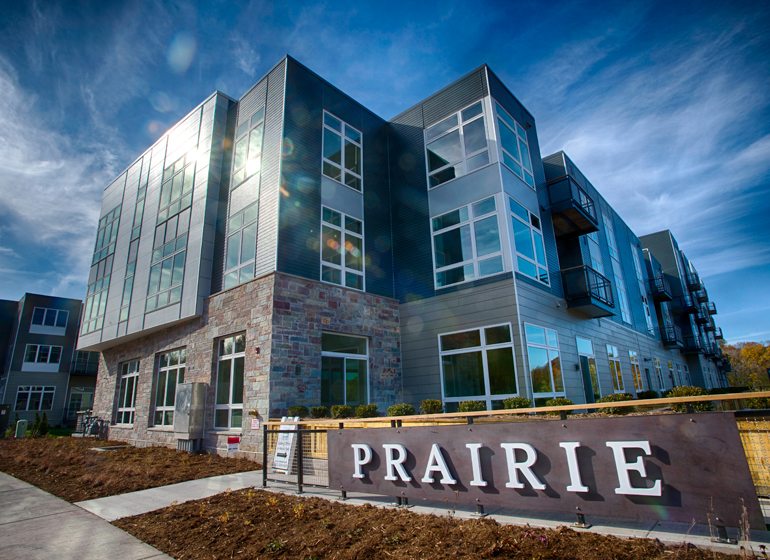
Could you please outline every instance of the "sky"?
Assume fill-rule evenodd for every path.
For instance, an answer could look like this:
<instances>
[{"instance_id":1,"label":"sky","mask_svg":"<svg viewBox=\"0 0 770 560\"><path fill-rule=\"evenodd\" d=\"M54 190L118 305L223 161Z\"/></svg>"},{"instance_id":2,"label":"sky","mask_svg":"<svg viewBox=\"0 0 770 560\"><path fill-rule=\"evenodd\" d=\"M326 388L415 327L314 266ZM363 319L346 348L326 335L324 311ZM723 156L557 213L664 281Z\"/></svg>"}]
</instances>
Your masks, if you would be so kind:
<instances>
[{"instance_id":1,"label":"sky","mask_svg":"<svg viewBox=\"0 0 770 560\"><path fill-rule=\"evenodd\" d=\"M6 1L0 14L0 299L19 299L25 291L84 298L103 188L171 126L216 89L237 99L288 53L384 118L391 117L486 62L535 117L542 156L564 149L638 236L668 228L697 267L719 312L716 318L729 342L770 340L770 32L770 2L651 1L599 2L484 1L464 2L236 2L84 2L72 1Z\"/></svg>"}]
</instances>

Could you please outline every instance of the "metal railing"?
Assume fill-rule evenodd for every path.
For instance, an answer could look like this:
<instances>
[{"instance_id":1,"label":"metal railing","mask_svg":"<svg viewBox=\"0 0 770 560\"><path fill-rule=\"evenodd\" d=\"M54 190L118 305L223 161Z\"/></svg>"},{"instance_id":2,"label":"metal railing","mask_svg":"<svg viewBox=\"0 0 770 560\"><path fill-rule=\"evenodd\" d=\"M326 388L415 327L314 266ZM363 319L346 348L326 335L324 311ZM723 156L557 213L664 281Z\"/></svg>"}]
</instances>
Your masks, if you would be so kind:
<instances>
[{"instance_id":1,"label":"metal railing","mask_svg":"<svg viewBox=\"0 0 770 560\"><path fill-rule=\"evenodd\" d=\"M676 325L666 325L661 331L661 337L664 344L669 345L682 345L684 344L682 331L680 327Z\"/></svg>"},{"instance_id":2,"label":"metal railing","mask_svg":"<svg viewBox=\"0 0 770 560\"><path fill-rule=\"evenodd\" d=\"M566 299L575 301L585 300L593 298L610 307L614 307L614 299L612 293L611 283L608 279L588 265L583 265L562 270L563 283Z\"/></svg>"},{"instance_id":3,"label":"metal railing","mask_svg":"<svg viewBox=\"0 0 770 560\"><path fill-rule=\"evenodd\" d=\"M657 274L650 280L652 295L659 299L665 299L669 300L672 299L672 292L668 281L663 274Z\"/></svg>"}]
</instances>

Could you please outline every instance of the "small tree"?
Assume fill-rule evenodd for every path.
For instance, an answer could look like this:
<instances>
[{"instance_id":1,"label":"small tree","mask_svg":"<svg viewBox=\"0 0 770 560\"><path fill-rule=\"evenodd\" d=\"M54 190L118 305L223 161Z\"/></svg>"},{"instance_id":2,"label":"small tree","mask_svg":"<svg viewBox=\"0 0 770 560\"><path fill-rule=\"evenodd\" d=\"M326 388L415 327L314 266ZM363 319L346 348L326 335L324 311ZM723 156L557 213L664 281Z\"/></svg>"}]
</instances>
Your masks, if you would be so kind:
<instances>
[{"instance_id":1,"label":"small tree","mask_svg":"<svg viewBox=\"0 0 770 560\"><path fill-rule=\"evenodd\" d=\"M387 410L387 416L393 417L398 416L403 416L414 415L416 411L413 405L408 403L400 403L389 406Z\"/></svg>"},{"instance_id":2,"label":"small tree","mask_svg":"<svg viewBox=\"0 0 770 560\"><path fill-rule=\"evenodd\" d=\"M316 419L321 418L328 418L330 413L328 406L314 406L309 409L311 417Z\"/></svg>"},{"instance_id":3,"label":"small tree","mask_svg":"<svg viewBox=\"0 0 770 560\"><path fill-rule=\"evenodd\" d=\"M513 409L528 408L532 407L532 403L529 399L525 397L518 396L516 397L512 397L502 400L504 410L505 409Z\"/></svg>"},{"instance_id":4,"label":"small tree","mask_svg":"<svg viewBox=\"0 0 770 560\"><path fill-rule=\"evenodd\" d=\"M355 410L355 416L359 418L367 418L374 417L378 416L377 405L373 403L371 404L366 404L358 405Z\"/></svg>"},{"instance_id":5,"label":"small tree","mask_svg":"<svg viewBox=\"0 0 770 560\"><path fill-rule=\"evenodd\" d=\"M49 425L46 413L44 411L42 418L38 427L38 435L42 437L48 434L49 430Z\"/></svg>"},{"instance_id":6,"label":"small tree","mask_svg":"<svg viewBox=\"0 0 770 560\"><path fill-rule=\"evenodd\" d=\"M422 414L439 414L443 412L443 405L440 400L432 399L427 399L420 402L420 410Z\"/></svg>"},{"instance_id":7,"label":"small tree","mask_svg":"<svg viewBox=\"0 0 770 560\"><path fill-rule=\"evenodd\" d=\"M332 418L338 419L343 418L348 418L352 417L354 412L352 407L348 405L333 405L331 408L331 414Z\"/></svg>"}]
</instances>

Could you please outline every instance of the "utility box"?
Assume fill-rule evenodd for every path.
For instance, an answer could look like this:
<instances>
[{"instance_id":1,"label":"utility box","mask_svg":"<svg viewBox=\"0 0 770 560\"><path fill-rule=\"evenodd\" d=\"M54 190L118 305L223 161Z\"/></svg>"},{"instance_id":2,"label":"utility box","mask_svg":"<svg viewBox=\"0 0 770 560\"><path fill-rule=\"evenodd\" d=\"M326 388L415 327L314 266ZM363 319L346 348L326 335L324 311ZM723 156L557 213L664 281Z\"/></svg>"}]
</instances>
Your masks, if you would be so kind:
<instances>
[{"instance_id":1,"label":"utility box","mask_svg":"<svg viewBox=\"0 0 770 560\"><path fill-rule=\"evenodd\" d=\"M10 420L10 405L0 405L0 438L4 434L6 430L9 426Z\"/></svg>"},{"instance_id":2,"label":"utility box","mask_svg":"<svg viewBox=\"0 0 770 560\"><path fill-rule=\"evenodd\" d=\"M27 429L28 424L28 420L20 420L16 422L15 436L17 439L21 439L25 437Z\"/></svg>"},{"instance_id":3,"label":"utility box","mask_svg":"<svg viewBox=\"0 0 770 560\"><path fill-rule=\"evenodd\" d=\"M177 449L191 452L200 450L200 446L204 431L205 404L207 384L198 382L177 384L173 427L178 444Z\"/></svg>"}]
</instances>

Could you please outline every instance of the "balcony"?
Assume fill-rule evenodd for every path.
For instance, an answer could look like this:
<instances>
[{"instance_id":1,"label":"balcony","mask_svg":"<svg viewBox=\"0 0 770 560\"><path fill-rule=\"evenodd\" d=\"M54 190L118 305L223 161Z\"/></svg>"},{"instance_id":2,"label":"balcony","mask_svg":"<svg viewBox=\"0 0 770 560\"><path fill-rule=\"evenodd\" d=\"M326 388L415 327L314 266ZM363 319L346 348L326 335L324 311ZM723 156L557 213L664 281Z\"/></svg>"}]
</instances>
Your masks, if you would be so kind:
<instances>
[{"instance_id":1,"label":"balcony","mask_svg":"<svg viewBox=\"0 0 770 560\"><path fill-rule=\"evenodd\" d=\"M695 315L695 319L696 323L704 325L710 322L710 316L704 313L700 310L699 309Z\"/></svg>"},{"instance_id":2,"label":"balcony","mask_svg":"<svg viewBox=\"0 0 770 560\"><path fill-rule=\"evenodd\" d=\"M714 331L714 335L715 339L719 340L723 340L724 339L722 330L720 327L716 327Z\"/></svg>"},{"instance_id":3,"label":"balcony","mask_svg":"<svg viewBox=\"0 0 770 560\"><path fill-rule=\"evenodd\" d=\"M574 237L598 231L598 222L594 202L588 194L569 177L565 177L548 185L549 198L551 205L552 219L556 237Z\"/></svg>"},{"instance_id":4,"label":"balcony","mask_svg":"<svg viewBox=\"0 0 770 560\"><path fill-rule=\"evenodd\" d=\"M684 345L683 336L681 328L675 325L669 325L661 329L661 336L663 344L666 348L682 348Z\"/></svg>"},{"instance_id":5,"label":"balcony","mask_svg":"<svg viewBox=\"0 0 770 560\"><path fill-rule=\"evenodd\" d=\"M710 316L707 316L708 321L704 323L704 330L709 331L715 331L716 327L715 323L713 321Z\"/></svg>"},{"instance_id":6,"label":"balcony","mask_svg":"<svg viewBox=\"0 0 770 560\"><path fill-rule=\"evenodd\" d=\"M569 308L580 312L592 318L611 316L615 314L611 283L608 279L587 265L582 265L561 271L565 297Z\"/></svg>"},{"instance_id":7,"label":"balcony","mask_svg":"<svg viewBox=\"0 0 770 560\"><path fill-rule=\"evenodd\" d=\"M657 301L671 301L673 297L672 291L668 281L663 274L657 274L650 282L651 291L653 298Z\"/></svg>"},{"instance_id":8,"label":"balcony","mask_svg":"<svg viewBox=\"0 0 770 560\"><path fill-rule=\"evenodd\" d=\"M707 302L707 307L709 314L713 315L718 313L717 312L714 302L709 302L711 301Z\"/></svg>"},{"instance_id":9,"label":"balcony","mask_svg":"<svg viewBox=\"0 0 770 560\"><path fill-rule=\"evenodd\" d=\"M689 335L684 337L683 341L684 343L683 352L687 354L695 354L703 352L703 346L700 339L698 335Z\"/></svg>"},{"instance_id":10,"label":"balcony","mask_svg":"<svg viewBox=\"0 0 770 560\"><path fill-rule=\"evenodd\" d=\"M694 296L695 300L699 303L704 303L708 302L708 295L705 289L706 288L701 287L701 288L694 292Z\"/></svg>"},{"instance_id":11,"label":"balcony","mask_svg":"<svg viewBox=\"0 0 770 560\"><path fill-rule=\"evenodd\" d=\"M685 276L687 287L690 291L699 290L702 286L698 274L693 272L687 272Z\"/></svg>"},{"instance_id":12,"label":"balcony","mask_svg":"<svg viewBox=\"0 0 770 560\"><path fill-rule=\"evenodd\" d=\"M685 293L677 299L677 306L676 311L680 313L691 313L697 311L698 307L690 295Z\"/></svg>"},{"instance_id":13,"label":"balcony","mask_svg":"<svg viewBox=\"0 0 770 560\"><path fill-rule=\"evenodd\" d=\"M91 376L96 376L98 371L99 359L100 354L98 352L76 351L73 357L70 370L70 375Z\"/></svg>"}]
</instances>

